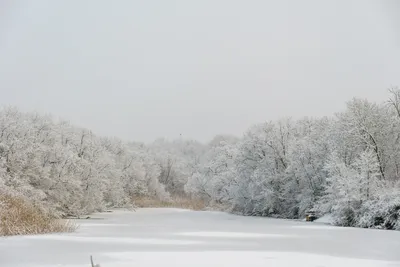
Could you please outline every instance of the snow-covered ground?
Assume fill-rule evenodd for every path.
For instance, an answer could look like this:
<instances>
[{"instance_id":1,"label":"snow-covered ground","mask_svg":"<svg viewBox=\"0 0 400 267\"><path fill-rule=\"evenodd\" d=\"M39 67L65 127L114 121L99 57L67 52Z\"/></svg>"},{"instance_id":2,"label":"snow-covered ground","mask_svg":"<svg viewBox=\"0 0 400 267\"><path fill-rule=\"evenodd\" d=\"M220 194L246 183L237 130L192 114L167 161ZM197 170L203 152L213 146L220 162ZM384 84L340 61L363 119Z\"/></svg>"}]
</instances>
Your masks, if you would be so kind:
<instances>
[{"instance_id":1,"label":"snow-covered ground","mask_svg":"<svg viewBox=\"0 0 400 267\"><path fill-rule=\"evenodd\" d=\"M400 232L336 227L322 224L264 218L244 217L216 212L197 212L174 209L141 209L135 212L117 211L112 213L98 214L89 220L79 220L80 227L77 233L0 238L0 267L54 267L58 266L81 267L90 267L89 256L93 255L95 263L100 263L102 267L144 267L148 266L197 267L258 267L282 266L333 267L365 267L400 266Z\"/></svg>"}]
</instances>

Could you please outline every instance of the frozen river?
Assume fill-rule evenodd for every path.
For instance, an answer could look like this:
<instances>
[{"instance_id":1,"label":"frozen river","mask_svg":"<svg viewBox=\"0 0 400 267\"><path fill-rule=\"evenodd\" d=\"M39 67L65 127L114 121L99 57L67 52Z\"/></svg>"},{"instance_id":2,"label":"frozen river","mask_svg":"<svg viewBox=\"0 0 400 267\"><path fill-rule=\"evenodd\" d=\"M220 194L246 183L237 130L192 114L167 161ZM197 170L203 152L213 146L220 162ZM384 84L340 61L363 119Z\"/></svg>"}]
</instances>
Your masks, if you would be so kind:
<instances>
[{"instance_id":1,"label":"frozen river","mask_svg":"<svg viewBox=\"0 0 400 267\"><path fill-rule=\"evenodd\" d=\"M195 267L205 266L210 267L246 267L260 266L267 267L273 266L342 267L346 266L357 267L400 266L400 232L334 227L320 224L274 219L238 216L217 212L197 212L174 209L141 209L135 212L118 211L111 213L97 214L91 219L78 221L80 226L77 232L70 234L62 234L0 238L0 267L54 267L58 266L79 267L90 266L89 256L93 255L95 263L100 263L102 267L154 266Z\"/></svg>"}]
</instances>

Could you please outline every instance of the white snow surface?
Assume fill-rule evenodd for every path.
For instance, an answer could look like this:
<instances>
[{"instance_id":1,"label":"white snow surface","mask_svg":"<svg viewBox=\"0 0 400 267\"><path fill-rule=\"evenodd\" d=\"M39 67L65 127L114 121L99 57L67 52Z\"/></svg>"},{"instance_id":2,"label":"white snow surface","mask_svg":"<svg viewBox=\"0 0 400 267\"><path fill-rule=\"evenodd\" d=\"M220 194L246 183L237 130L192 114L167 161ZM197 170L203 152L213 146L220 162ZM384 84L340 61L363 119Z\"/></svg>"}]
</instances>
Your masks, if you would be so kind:
<instances>
[{"instance_id":1,"label":"white snow surface","mask_svg":"<svg viewBox=\"0 0 400 267\"><path fill-rule=\"evenodd\" d=\"M332 224L333 219L331 215L329 214L327 214L323 216L322 217L317 219L316 221L315 219L315 222L328 224Z\"/></svg>"},{"instance_id":2,"label":"white snow surface","mask_svg":"<svg viewBox=\"0 0 400 267\"><path fill-rule=\"evenodd\" d=\"M270 234L250 233L230 232L185 232L181 233L176 234L184 236L205 237L220 237L245 238L277 238L290 237L290 236L279 234Z\"/></svg>"},{"instance_id":3,"label":"white snow surface","mask_svg":"<svg viewBox=\"0 0 400 267\"><path fill-rule=\"evenodd\" d=\"M96 214L96 219L75 220L81 226L76 233L0 238L0 267L87 267L91 265L89 259L92 254L94 261L104 267L126 267L130 266L145 267L188 267L240 267L244 266L255 267L290 267L347 267L371 267L400 266L400 232L351 228L339 228L318 223L251 217L243 217L217 212L207 212L183 211L175 209L141 209L135 212L116 211L112 213Z\"/></svg>"}]
</instances>

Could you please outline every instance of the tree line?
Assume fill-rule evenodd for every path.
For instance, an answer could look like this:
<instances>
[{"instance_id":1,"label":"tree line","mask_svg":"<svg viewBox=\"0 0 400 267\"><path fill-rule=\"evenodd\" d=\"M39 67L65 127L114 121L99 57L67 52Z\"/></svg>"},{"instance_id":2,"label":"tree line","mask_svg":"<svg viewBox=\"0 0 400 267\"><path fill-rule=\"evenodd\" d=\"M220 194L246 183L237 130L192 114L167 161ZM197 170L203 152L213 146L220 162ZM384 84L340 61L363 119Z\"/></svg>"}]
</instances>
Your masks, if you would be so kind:
<instances>
[{"instance_id":1,"label":"tree line","mask_svg":"<svg viewBox=\"0 0 400 267\"><path fill-rule=\"evenodd\" d=\"M0 192L21 196L43 209L60 216L79 215L132 204L134 200L143 196L161 200L168 200L175 196L200 198L207 203L238 214L253 216L267 216L283 218L303 218L306 212L313 210L320 214L330 214L335 225L395 229L400 229L400 89L390 89L388 100L383 103L377 103L355 98L348 102L345 110L330 117L293 119L288 118L254 125L240 137L220 135L205 145L194 140L157 140L150 144L123 141L116 138L101 137L94 134L89 130L75 127L66 121L54 120L51 116L20 112L15 108L3 108L0 112Z\"/></svg>"}]
</instances>

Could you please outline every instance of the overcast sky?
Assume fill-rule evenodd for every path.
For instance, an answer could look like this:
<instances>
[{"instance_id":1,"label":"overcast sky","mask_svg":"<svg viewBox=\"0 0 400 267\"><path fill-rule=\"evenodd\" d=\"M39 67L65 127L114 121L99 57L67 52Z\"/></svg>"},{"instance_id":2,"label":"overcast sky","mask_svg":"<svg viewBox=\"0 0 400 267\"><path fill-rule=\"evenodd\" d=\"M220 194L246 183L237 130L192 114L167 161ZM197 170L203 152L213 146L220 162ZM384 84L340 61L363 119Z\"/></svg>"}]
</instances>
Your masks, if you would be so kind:
<instances>
[{"instance_id":1,"label":"overcast sky","mask_svg":"<svg viewBox=\"0 0 400 267\"><path fill-rule=\"evenodd\" d=\"M88 128L99 134L117 136L124 139L149 142L158 137L177 138L181 133L183 137L207 141L217 134L229 133L239 136L252 124L287 116L293 117L330 115L343 109L346 101L355 96L382 102L387 96L387 87L400 84L400 7L395 0L270 1L198 0L145 0L141 1L125 0L60 1L48 0L0 0L0 105L14 105L25 111L45 112L69 120L74 124Z\"/></svg>"}]
</instances>

